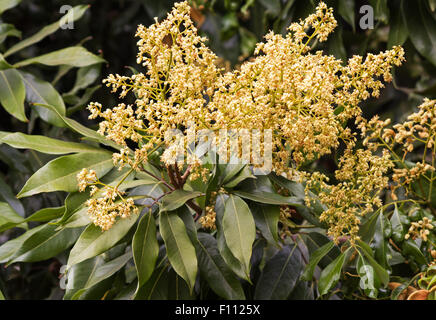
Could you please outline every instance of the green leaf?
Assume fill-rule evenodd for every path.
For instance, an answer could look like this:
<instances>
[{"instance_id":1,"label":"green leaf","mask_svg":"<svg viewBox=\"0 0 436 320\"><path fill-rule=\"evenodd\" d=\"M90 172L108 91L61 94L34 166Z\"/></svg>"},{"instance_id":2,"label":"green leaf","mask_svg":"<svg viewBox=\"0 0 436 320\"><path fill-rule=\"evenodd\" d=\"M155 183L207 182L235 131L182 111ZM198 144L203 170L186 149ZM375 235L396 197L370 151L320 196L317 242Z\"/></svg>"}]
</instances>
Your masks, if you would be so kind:
<instances>
[{"instance_id":1,"label":"green leaf","mask_svg":"<svg viewBox=\"0 0 436 320\"><path fill-rule=\"evenodd\" d=\"M232 193L242 198L248 199L253 201L262 203L266 204L283 205L291 205L297 207L301 207L302 205L301 200L295 197L288 197L282 196L278 194L265 192L251 192L253 193L238 190L234 190Z\"/></svg>"},{"instance_id":2,"label":"green leaf","mask_svg":"<svg viewBox=\"0 0 436 320\"><path fill-rule=\"evenodd\" d=\"M40 107L45 108L54 112L62 121L66 125L71 129L88 138L93 141L95 141L114 148L120 151L121 147L112 141L109 140L95 131L84 126L78 122L65 116L65 112L64 114L51 105L45 104L35 104Z\"/></svg>"},{"instance_id":3,"label":"green leaf","mask_svg":"<svg viewBox=\"0 0 436 320\"><path fill-rule=\"evenodd\" d=\"M188 236L183 220L175 213L164 211L160 213L160 232L165 243L166 248L169 261L176 272L179 275L187 282L191 292L192 292L196 279L198 266L197 265L197 259L195 249Z\"/></svg>"},{"instance_id":4,"label":"green leaf","mask_svg":"<svg viewBox=\"0 0 436 320\"><path fill-rule=\"evenodd\" d=\"M374 244L375 256L376 260L380 263L383 268L389 268L387 253L388 255L387 239L386 241L384 236L386 227L386 222L389 223L383 214L379 214L376 223L376 227L374 235Z\"/></svg>"},{"instance_id":5,"label":"green leaf","mask_svg":"<svg viewBox=\"0 0 436 320\"><path fill-rule=\"evenodd\" d=\"M369 264L365 260L362 255L359 255L356 266L357 271L360 277L360 288L363 289L366 295L372 298L377 298L378 291L377 286L378 288L377 282L379 282L374 272L373 267Z\"/></svg>"},{"instance_id":6,"label":"green leaf","mask_svg":"<svg viewBox=\"0 0 436 320\"><path fill-rule=\"evenodd\" d=\"M331 242L333 242L328 237L320 233L316 232L311 232L306 235L302 236L309 251L310 255L313 255L315 251L319 249L323 246ZM318 264L321 268L325 268L329 264L335 260L341 253L340 249L336 246L332 246L334 247L320 260Z\"/></svg>"},{"instance_id":7,"label":"green leaf","mask_svg":"<svg viewBox=\"0 0 436 320\"><path fill-rule=\"evenodd\" d=\"M16 198L9 184L5 182L5 181L1 175L0 176L0 200L2 201L6 201L20 216L24 217L25 215L25 211L23 206L20 201Z\"/></svg>"},{"instance_id":8,"label":"green leaf","mask_svg":"<svg viewBox=\"0 0 436 320\"><path fill-rule=\"evenodd\" d=\"M404 228L401 222L399 210L395 204L395 208L393 213L390 219L390 221L392 228L392 236L393 240L397 242L401 242L404 240L405 232Z\"/></svg>"},{"instance_id":9,"label":"green leaf","mask_svg":"<svg viewBox=\"0 0 436 320\"><path fill-rule=\"evenodd\" d=\"M21 121L28 121L25 114L24 106L24 102L26 94L26 89L22 79L18 71L14 69L9 69L5 70L0 70L0 102L1 104L7 112Z\"/></svg>"},{"instance_id":10,"label":"green leaf","mask_svg":"<svg viewBox=\"0 0 436 320\"><path fill-rule=\"evenodd\" d=\"M343 17L345 21L349 23L352 27L354 33L355 31L355 11L354 0L339 0L338 9L339 14Z\"/></svg>"},{"instance_id":11,"label":"green leaf","mask_svg":"<svg viewBox=\"0 0 436 320\"><path fill-rule=\"evenodd\" d=\"M1 14L5 11L18 5L21 1L22 0L0 0L0 14Z\"/></svg>"},{"instance_id":12,"label":"green leaf","mask_svg":"<svg viewBox=\"0 0 436 320\"><path fill-rule=\"evenodd\" d=\"M387 0L369 0L370 5L374 8L374 14L376 19L382 21L382 22L387 24L389 21L389 9L387 4Z\"/></svg>"},{"instance_id":13,"label":"green leaf","mask_svg":"<svg viewBox=\"0 0 436 320\"><path fill-rule=\"evenodd\" d=\"M306 267L304 272L301 278L307 281L312 281L313 277L313 274L316 267L323 257L327 255L331 250L334 246L334 242L329 242L324 245L311 254L309 262Z\"/></svg>"},{"instance_id":14,"label":"green leaf","mask_svg":"<svg viewBox=\"0 0 436 320\"><path fill-rule=\"evenodd\" d=\"M1 290L0 291L0 300L6 300L4 295L3 294Z\"/></svg>"},{"instance_id":15,"label":"green leaf","mask_svg":"<svg viewBox=\"0 0 436 320\"><path fill-rule=\"evenodd\" d=\"M389 34L387 48L391 48L396 45L403 45L408 37L408 30L406 25L403 20L403 16L401 7L399 9L392 12L392 16L390 20ZM400 5L401 6L401 2Z\"/></svg>"},{"instance_id":16,"label":"green leaf","mask_svg":"<svg viewBox=\"0 0 436 320\"><path fill-rule=\"evenodd\" d=\"M224 215L222 222L222 226L226 244L232 253L241 263L244 267L245 272L248 278L249 277L250 261L252 250L252 246L255 239L256 229L254 220L248 205L240 198L231 194L225 203Z\"/></svg>"},{"instance_id":17,"label":"green leaf","mask_svg":"<svg viewBox=\"0 0 436 320\"><path fill-rule=\"evenodd\" d=\"M0 23L0 43L3 43L6 38L10 36L19 37L21 37L21 32L15 28L15 26L11 24L2 23L1 25Z\"/></svg>"},{"instance_id":18,"label":"green leaf","mask_svg":"<svg viewBox=\"0 0 436 320\"><path fill-rule=\"evenodd\" d=\"M205 279L213 291L222 298L230 300L241 300L245 299L244 292L240 283L226 264L218 251L216 239L212 235L204 233L199 233L198 236L197 250L198 254L198 264L202 280Z\"/></svg>"},{"instance_id":19,"label":"green leaf","mask_svg":"<svg viewBox=\"0 0 436 320\"><path fill-rule=\"evenodd\" d=\"M82 153L64 156L60 157L49 162L35 173L31 176L17 196L19 198L26 197L43 192L62 191L73 192L78 190L78 186L76 178L77 174L84 168L88 168L96 171L98 179L100 178L110 170L113 166L112 158L110 153L105 153L99 152L97 153Z\"/></svg>"},{"instance_id":20,"label":"green leaf","mask_svg":"<svg viewBox=\"0 0 436 320\"><path fill-rule=\"evenodd\" d=\"M389 274L373 257L371 248L364 242L360 240L358 240L359 248L358 248L360 252L362 252L372 267L373 267L376 274L383 286L387 285L389 281Z\"/></svg>"},{"instance_id":21,"label":"green leaf","mask_svg":"<svg viewBox=\"0 0 436 320\"><path fill-rule=\"evenodd\" d=\"M254 179L256 178L252 173L249 167L247 166L245 166L237 175L224 185L224 187L229 188L233 188L237 186L238 184L246 179Z\"/></svg>"},{"instance_id":22,"label":"green leaf","mask_svg":"<svg viewBox=\"0 0 436 320\"><path fill-rule=\"evenodd\" d=\"M90 224L83 232L71 250L68 260L68 265L71 266L98 255L113 247L117 242L123 238L135 223L138 218L137 214L132 214L127 218L120 218L108 231L102 231L100 227Z\"/></svg>"},{"instance_id":23,"label":"green leaf","mask_svg":"<svg viewBox=\"0 0 436 320\"><path fill-rule=\"evenodd\" d=\"M112 276L123 267L125 266L128 261L132 258L132 252L128 252L106 263L101 264L96 267L92 269L92 271L87 278L86 282L82 284L81 288L71 297L72 300L76 300L88 289L92 287L98 283Z\"/></svg>"},{"instance_id":24,"label":"green leaf","mask_svg":"<svg viewBox=\"0 0 436 320\"><path fill-rule=\"evenodd\" d=\"M0 142L5 143L15 148L20 149L30 149L35 150L42 153L51 154L63 154L81 152L106 152L102 149L99 149L87 144L83 143L79 143L71 142L50 138L45 136L37 135L29 135L19 132L6 132L0 131L1 135Z\"/></svg>"},{"instance_id":25,"label":"green leaf","mask_svg":"<svg viewBox=\"0 0 436 320\"><path fill-rule=\"evenodd\" d=\"M403 242L402 247L402 252L404 255L408 255L413 258L416 262L422 266L427 264L426 258L425 257L420 249L416 244L415 242L409 239L409 240Z\"/></svg>"},{"instance_id":26,"label":"green leaf","mask_svg":"<svg viewBox=\"0 0 436 320\"><path fill-rule=\"evenodd\" d=\"M201 196L204 193L194 191L190 191L178 189L174 191L167 195L162 198L162 204L161 211L172 211L180 207L185 204L188 200Z\"/></svg>"},{"instance_id":27,"label":"green leaf","mask_svg":"<svg viewBox=\"0 0 436 320\"><path fill-rule=\"evenodd\" d=\"M13 209L9 204L4 202L0 202L0 232L2 232L9 229L22 223L24 219L17 213L13 210ZM23 226L24 229L27 226Z\"/></svg>"},{"instance_id":28,"label":"green leaf","mask_svg":"<svg viewBox=\"0 0 436 320\"><path fill-rule=\"evenodd\" d=\"M229 163L231 164L221 165L221 168L224 168L222 176L219 178L222 178L222 184L225 184L229 182L247 165L243 164L235 164Z\"/></svg>"},{"instance_id":29,"label":"green leaf","mask_svg":"<svg viewBox=\"0 0 436 320\"><path fill-rule=\"evenodd\" d=\"M297 244L292 245L294 246L287 245L280 250L268 261L263 269L256 286L254 299L271 300L285 300L294 288L300 276L303 267L301 259L301 254L297 249Z\"/></svg>"},{"instance_id":30,"label":"green leaf","mask_svg":"<svg viewBox=\"0 0 436 320\"><path fill-rule=\"evenodd\" d=\"M28 38L21 41L13 46L7 51L5 52L4 56L6 57L27 47L40 41L49 35L53 33L58 30L61 26L71 21L75 21L81 18L86 10L89 8L89 5L78 5L80 6L75 6L72 10L71 14L65 14L60 20L45 27L38 32L32 36ZM0 1L4 1L8 2L19 1L17 0L0 0Z\"/></svg>"},{"instance_id":31,"label":"green leaf","mask_svg":"<svg viewBox=\"0 0 436 320\"><path fill-rule=\"evenodd\" d=\"M278 206L259 204L250 204L250 208L252 213L254 217L255 223L257 227L261 232L263 237L270 243L276 246L278 245L278 225L280 214L280 209Z\"/></svg>"},{"instance_id":32,"label":"green leaf","mask_svg":"<svg viewBox=\"0 0 436 320\"><path fill-rule=\"evenodd\" d=\"M50 66L67 65L75 67L83 67L99 63L105 62L105 60L93 54L88 51L83 47L79 46L74 46L51 52L46 54L21 61L13 65L16 68L20 68L32 64L37 63L46 65Z\"/></svg>"},{"instance_id":33,"label":"green leaf","mask_svg":"<svg viewBox=\"0 0 436 320\"><path fill-rule=\"evenodd\" d=\"M74 85L70 92L67 93L67 95L75 95L79 90L84 89L85 89L94 83L98 78L100 74L101 64L96 64L84 67L83 67L79 69L78 68L76 80Z\"/></svg>"},{"instance_id":34,"label":"green leaf","mask_svg":"<svg viewBox=\"0 0 436 320\"><path fill-rule=\"evenodd\" d=\"M25 240L21 247L14 255L14 256L9 263L20 262L32 262L46 260L57 255L72 246L80 234L81 229L66 229L55 232L56 226L45 224L43 228L39 230L29 238Z\"/></svg>"},{"instance_id":35,"label":"green leaf","mask_svg":"<svg viewBox=\"0 0 436 320\"><path fill-rule=\"evenodd\" d=\"M159 246L157 240L155 220L152 212L147 212L141 219L139 223L132 242L133 255L138 277L138 288L145 284L152 274L155 267L159 252Z\"/></svg>"},{"instance_id":36,"label":"green leaf","mask_svg":"<svg viewBox=\"0 0 436 320\"><path fill-rule=\"evenodd\" d=\"M45 225L41 225L39 226L29 230L20 236L14 239L10 240L6 242L2 245L0 247L0 263L4 263L8 261L22 246L24 242L34 234L40 230L45 227Z\"/></svg>"},{"instance_id":37,"label":"green leaf","mask_svg":"<svg viewBox=\"0 0 436 320\"><path fill-rule=\"evenodd\" d=\"M65 209L64 205L60 207L50 207L39 210L22 221L27 222L31 221L35 222L39 222L50 221L54 219L58 218L62 216L65 210Z\"/></svg>"},{"instance_id":38,"label":"green leaf","mask_svg":"<svg viewBox=\"0 0 436 320\"><path fill-rule=\"evenodd\" d=\"M322 270L319 281L318 285L319 287L319 291L320 295L324 295L336 285L340 278L342 268L345 261L346 253L341 253L337 258L324 269Z\"/></svg>"},{"instance_id":39,"label":"green leaf","mask_svg":"<svg viewBox=\"0 0 436 320\"><path fill-rule=\"evenodd\" d=\"M217 245L220 253L222 257L226 263L235 274L241 278L246 280L250 282L251 281L249 277L245 271L245 269L241 262L234 256L228 247L226 243L224 234L223 229L223 224L222 224L224 213L225 207L225 203L229 196L223 194L219 194L216 201L215 207L216 215L217 237Z\"/></svg>"},{"instance_id":40,"label":"green leaf","mask_svg":"<svg viewBox=\"0 0 436 320\"><path fill-rule=\"evenodd\" d=\"M418 52L430 61L434 65L436 65L436 23L431 14L427 9L423 1L403 1L402 5L403 18L406 23L410 35L410 39Z\"/></svg>"},{"instance_id":41,"label":"green leaf","mask_svg":"<svg viewBox=\"0 0 436 320\"><path fill-rule=\"evenodd\" d=\"M60 95L51 84L38 78L31 74L26 72L20 71L20 74L26 88L26 100L31 103L36 104L44 104L51 105L55 110L56 108L57 113L47 109L36 105L33 106L38 114L43 120L60 127L64 126L63 121L59 118L57 114L65 115L65 105L61 96Z\"/></svg>"},{"instance_id":42,"label":"green leaf","mask_svg":"<svg viewBox=\"0 0 436 320\"><path fill-rule=\"evenodd\" d=\"M168 268L165 266L155 269L155 270L150 278L145 285L139 288L139 289L135 296L134 300L168 300L169 275Z\"/></svg>"}]
</instances>

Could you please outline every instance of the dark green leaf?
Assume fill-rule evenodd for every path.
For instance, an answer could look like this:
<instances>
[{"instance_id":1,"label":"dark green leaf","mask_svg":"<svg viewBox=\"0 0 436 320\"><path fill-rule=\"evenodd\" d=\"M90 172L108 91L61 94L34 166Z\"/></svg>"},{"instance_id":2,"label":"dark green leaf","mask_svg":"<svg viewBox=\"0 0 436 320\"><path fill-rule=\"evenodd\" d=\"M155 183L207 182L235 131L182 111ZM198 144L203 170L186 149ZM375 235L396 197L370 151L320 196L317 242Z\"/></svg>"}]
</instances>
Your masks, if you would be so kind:
<instances>
[{"instance_id":1,"label":"dark green leaf","mask_svg":"<svg viewBox=\"0 0 436 320\"><path fill-rule=\"evenodd\" d=\"M254 299L270 300L283 300L287 298L293 289L299 278L303 267L300 252L297 248L297 243L292 246L288 245L284 247L273 256L273 258L268 261L263 269L260 277L256 286Z\"/></svg>"},{"instance_id":2,"label":"dark green leaf","mask_svg":"<svg viewBox=\"0 0 436 320\"><path fill-rule=\"evenodd\" d=\"M194 246L191 242L182 219L176 214L172 212L162 211L160 213L160 232L165 243L166 248L169 261L174 269L187 283L192 293L197 274L197 260Z\"/></svg>"},{"instance_id":3,"label":"dark green leaf","mask_svg":"<svg viewBox=\"0 0 436 320\"><path fill-rule=\"evenodd\" d=\"M155 221L152 212L147 212L141 219L139 223L132 242L133 255L138 276L138 288L145 284L145 283L150 277L155 267L159 251L159 246L157 240Z\"/></svg>"},{"instance_id":4,"label":"dark green leaf","mask_svg":"<svg viewBox=\"0 0 436 320\"><path fill-rule=\"evenodd\" d=\"M206 280L214 292L223 298L231 300L240 300L245 299L244 292L240 283L227 266L218 251L217 242L213 236L205 233L199 233L198 236L197 250L198 254L198 261L201 277Z\"/></svg>"},{"instance_id":5,"label":"dark green leaf","mask_svg":"<svg viewBox=\"0 0 436 320\"><path fill-rule=\"evenodd\" d=\"M44 166L31 176L17 196L18 198L30 196L42 192L62 191L73 192L78 190L78 185L76 177L79 172L84 168L88 168L96 171L98 178L100 178L110 170L113 166L112 158L110 153L97 152L99 153L82 153L64 156L58 158L51 161Z\"/></svg>"},{"instance_id":6,"label":"dark green leaf","mask_svg":"<svg viewBox=\"0 0 436 320\"><path fill-rule=\"evenodd\" d=\"M242 199L231 194L225 203L224 215L222 222L222 226L226 244L232 253L241 263L244 267L245 273L249 275L252 246L255 239L255 232L256 232L254 219L248 206Z\"/></svg>"}]
</instances>

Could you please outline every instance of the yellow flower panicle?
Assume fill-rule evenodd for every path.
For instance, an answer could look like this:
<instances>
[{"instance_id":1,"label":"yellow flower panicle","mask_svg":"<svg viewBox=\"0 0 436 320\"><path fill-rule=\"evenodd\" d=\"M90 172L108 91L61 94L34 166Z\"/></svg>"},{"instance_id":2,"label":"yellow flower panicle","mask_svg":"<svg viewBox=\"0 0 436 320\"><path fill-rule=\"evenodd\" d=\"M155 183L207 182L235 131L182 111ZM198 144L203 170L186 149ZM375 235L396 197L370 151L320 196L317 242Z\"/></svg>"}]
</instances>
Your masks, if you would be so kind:
<instances>
[{"instance_id":1,"label":"yellow flower panicle","mask_svg":"<svg viewBox=\"0 0 436 320\"><path fill-rule=\"evenodd\" d=\"M121 168L126 165L138 170L143 162L161 145L165 148L160 161L165 165L172 165L177 148L164 138L169 129L180 129L186 133L188 127L192 130L208 129L217 132L222 129L256 129L260 132L272 131L272 168L277 174L310 179L307 186L321 190L321 200L330 207L321 218L332 226L329 233L336 238L344 234L356 235L359 217L381 203L377 196L387 183L383 176L391 166L387 153L380 156L361 150L354 154L355 134L345 125L351 118L361 119L359 103L371 97L378 97L383 84L392 80L391 67L400 65L404 59L404 50L399 47L366 57L354 56L346 64L332 56L324 55L322 51L310 52L314 41L325 41L337 25L332 9L321 2L314 13L302 21L290 25L287 36L270 33L265 36L265 41L257 45L254 57L241 65L240 69L227 72L217 67L217 57L206 45L206 39L198 36L196 28L190 17L190 8L187 2L179 2L162 22L157 21L149 27L139 26L136 35L139 39L137 61L145 71L131 76L111 75L103 82L122 98L132 92L136 98L134 105L120 104L114 108L104 109L98 102L88 105L92 120L100 116L99 132L123 147L120 152L113 155L114 163ZM302 165L328 154L338 147L342 140L349 146L337 174L339 185L330 187L321 174L310 175L301 169ZM90 205L93 216L101 216L98 212L114 212L111 208L91 200ZM201 168L201 160L196 158L191 177L208 176L207 169ZM214 213L210 209L209 220L203 220L205 227L214 227ZM138 147L133 151L126 146L129 141L136 143ZM218 135L214 143L220 144ZM106 226L112 224L98 222Z\"/></svg>"},{"instance_id":2,"label":"yellow flower panicle","mask_svg":"<svg viewBox=\"0 0 436 320\"><path fill-rule=\"evenodd\" d=\"M116 221L116 217L125 218L130 216L133 211L134 215L139 213L139 209L135 206L132 198L123 199L124 192L120 191L117 187L113 187L105 184L99 181L95 171L84 168L77 176L79 191L83 192L89 185L91 189L90 192L90 196L99 195L103 195L100 197L93 197L87 200L86 205L88 208L87 212L91 220L95 225L100 227L104 231L109 230ZM102 188L96 186L101 184Z\"/></svg>"}]
</instances>

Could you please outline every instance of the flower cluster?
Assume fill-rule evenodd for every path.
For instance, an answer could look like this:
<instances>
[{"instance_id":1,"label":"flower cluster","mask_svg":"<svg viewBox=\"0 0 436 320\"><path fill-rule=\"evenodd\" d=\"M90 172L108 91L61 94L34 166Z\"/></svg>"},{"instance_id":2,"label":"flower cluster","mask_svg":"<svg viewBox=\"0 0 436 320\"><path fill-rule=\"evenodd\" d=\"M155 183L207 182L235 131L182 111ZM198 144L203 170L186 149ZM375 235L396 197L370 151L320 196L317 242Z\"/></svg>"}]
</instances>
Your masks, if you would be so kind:
<instances>
[{"instance_id":1,"label":"flower cluster","mask_svg":"<svg viewBox=\"0 0 436 320\"><path fill-rule=\"evenodd\" d=\"M366 214L383 205L379 195L389 186L389 179L386 174L393 165L388 150L383 150L382 155L377 155L367 149L355 149L348 147L339 161L339 168L335 173L335 177L339 182L336 184L327 184L328 178L324 175L320 173L314 173L311 177L306 186L306 191L316 189L318 194L319 200L327 206L327 210L321 214L320 220L326 222L330 227L327 234L337 241L343 236L349 236L352 244L358 238L357 234L359 229L360 218ZM306 199L307 204L310 205L311 198L308 196Z\"/></svg>"},{"instance_id":2,"label":"flower cluster","mask_svg":"<svg viewBox=\"0 0 436 320\"><path fill-rule=\"evenodd\" d=\"M399 47L366 57L354 56L346 64L332 56L324 55L322 51L310 52L313 41L325 41L337 24L331 8L321 1L315 12L303 21L291 24L286 36L270 32L256 48L254 57L241 65L239 69L227 72L217 67L217 56L205 45L206 39L199 36L190 16L190 8L187 2L177 3L167 18L148 27L139 26L136 35L139 39L137 62L145 68L144 73L137 73L131 76L111 75L103 82L115 92L119 92L122 99L131 91L136 97L134 105L120 104L104 111L99 103L91 103L88 107L91 113L90 118L101 117L99 132L123 147L119 153L114 153L113 160L121 168L126 165L138 170L153 152L163 147L161 162L168 167L179 163L173 160L180 150L172 144L174 140L165 138L169 130L179 129L186 134L189 126L196 132L204 128L212 131L257 129L259 133L272 131L272 148L263 147L262 153L272 152L272 170L289 178L297 176L310 178L309 186L317 186L321 192L321 200L330 206L321 218L333 226L330 232L334 237L350 232L355 235L360 216L380 204L378 194L387 184L382 176L391 166L386 154L378 156L359 150L355 156L349 147L337 173L338 186L329 186L321 175L310 175L302 170L303 165L330 153L343 142L354 147L355 136L346 125L350 119L362 117L359 103L372 96L377 98L384 81L391 81L391 67L400 65L404 59L404 50ZM192 176L207 176L208 169L201 168L201 159L190 170ZM212 225L213 211L212 209L204 220L205 225ZM253 138L246 144L239 141L239 148L254 146ZM222 146L221 135L216 135L213 143ZM138 146L134 151L128 147L129 140ZM240 149L236 148L230 155L240 156ZM250 158L249 163L262 166ZM181 149L186 156L188 147Z\"/></svg>"},{"instance_id":3,"label":"flower cluster","mask_svg":"<svg viewBox=\"0 0 436 320\"><path fill-rule=\"evenodd\" d=\"M77 178L80 192L85 191L86 187L90 186L91 190L90 191L91 198L87 200L86 204L88 208L87 212L90 218L95 225L100 227L104 231L109 230L115 222L117 217L126 218L130 216L131 212L138 214L139 210L134 204L134 202L132 198L123 199L124 192L120 191L117 186L114 187L103 183L99 181L95 171L84 168L77 174ZM100 190L97 185L104 186ZM94 196L101 195L101 197L92 197Z\"/></svg>"},{"instance_id":4,"label":"flower cluster","mask_svg":"<svg viewBox=\"0 0 436 320\"><path fill-rule=\"evenodd\" d=\"M434 227L431 220L429 218L425 217L423 219L418 221L419 222L412 222L407 234L406 233L405 238L406 240L410 238L414 239L419 238L420 238L424 241L428 240L427 236L431 233L430 232Z\"/></svg>"},{"instance_id":5,"label":"flower cluster","mask_svg":"<svg viewBox=\"0 0 436 320\"><path fill-rule=\"evenodd\" d=\"M408 116L405 122L388 127L391 123L390 119L382 121L377 116L368 121L360 119L358 127L362 130L362 135L365 136L364 143L370 149L375 150L380 147L389 149L397 166L393 171L392 179L394 183L392 187L392 197L395 201L397 197L394 191L403 186L407 194L410 192L419 199L429 201L431 194L425 194L422 184L419 180L423 179L426 183L433 184L434 179L435 163L436 112L436 100L432 100L425 98L422 104L418 107L418 111ZM417 155L421 155L419 161L415 163L407 160L412 151L415 151L411 160L415 160ZM418 181L418 187L413 185ZM431 187L428 192L431 193Z\"/></svg>"}]
</instances>

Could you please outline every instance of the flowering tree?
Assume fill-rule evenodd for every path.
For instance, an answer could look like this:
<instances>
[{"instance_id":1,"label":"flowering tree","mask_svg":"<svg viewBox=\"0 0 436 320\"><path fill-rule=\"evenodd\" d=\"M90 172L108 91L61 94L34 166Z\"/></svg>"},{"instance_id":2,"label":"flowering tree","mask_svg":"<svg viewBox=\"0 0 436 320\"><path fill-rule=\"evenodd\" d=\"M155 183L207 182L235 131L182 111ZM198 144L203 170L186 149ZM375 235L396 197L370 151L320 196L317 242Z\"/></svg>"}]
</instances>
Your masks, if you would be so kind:
<instances>
[{"instance_id":1,"label":"flowering tree","mask_svg":"<svg viewBox=\"0 0 436 320\"><path fill-rule=\"evenodd\" d=\"M96 102L89 104L90 119L102 119L96 132L65 116L48 103L35 103L38 107L53 113L68 127L80 134L89 142L77 143L41 138L35 143L35 136L21 134L17 137L5 134L0 141L17 148L32 148L38 151L64 155L49 162L30 177L18 195L22 198L45 192L64 191L69 193L62 208L46 208L23 220L13 215L1 229L19 226L28 221L48 221L0 247L0 262L14 263L44 260L63 253L68 256L64 270L66 299L92 298L99 292L106 298L152 299L180 297L184 298L267 299L350 297L423 297L435 300L435 247L433 182L434 176L436 101L427 99L405 123L390 126L390 120L365 119L359 104L369 98L378 98L385 82L392 81L391 68L404 62L404 50L399 45L376 55L354 56L346 62L313 49L316 43L326 41L337 25L332 9L322 2L304 21L291 24L285 36L270 32L256 47L254 56L229 73L217 66L217 57L207 46L191 19L191 9L186 2L177 3L165 19L148 27L139 26L136 35L139 39L137 61L144 71L129 76L111 75L103 82L125 101L112 108ZM332 153L336 161L334 170L329 174L318 164ZM396 273L403 264L409 264L414 276L402 280Z\"/></svg>"}]
</instances>

